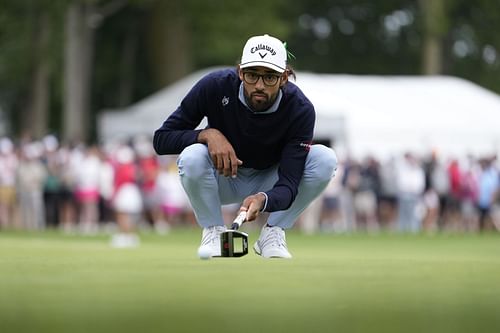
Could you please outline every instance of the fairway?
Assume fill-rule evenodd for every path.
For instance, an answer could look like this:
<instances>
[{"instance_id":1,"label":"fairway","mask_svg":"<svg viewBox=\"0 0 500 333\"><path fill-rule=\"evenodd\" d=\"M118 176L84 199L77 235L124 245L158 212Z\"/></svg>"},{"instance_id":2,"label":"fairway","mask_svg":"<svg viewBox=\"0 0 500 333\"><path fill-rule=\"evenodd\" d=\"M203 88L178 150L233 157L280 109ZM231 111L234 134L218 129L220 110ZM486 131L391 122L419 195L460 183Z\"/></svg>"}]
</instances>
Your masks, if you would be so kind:
<instances>
[{"instance_id":1,"label":"fairway","mask_svg":"<svg viewBox=\"0 0 500 333\"><path fill-rule=\"evenodd\" d=\"M141 235L141 248L121 250L109 248L109 237L104 235L92 237L68 236L52 232L36 233L0 232L0 332L346 332L500 332L500 238L498 234L474 235L326 235L306 236L293 231L287 234L289 248L294 256L293 260L265 260L252 253L242 258L199 260L195 255L201 234L200 229L175 229L168 236ZM250 245L254 242L259 232L250 229Z\"/></svg>"}]
</instances>

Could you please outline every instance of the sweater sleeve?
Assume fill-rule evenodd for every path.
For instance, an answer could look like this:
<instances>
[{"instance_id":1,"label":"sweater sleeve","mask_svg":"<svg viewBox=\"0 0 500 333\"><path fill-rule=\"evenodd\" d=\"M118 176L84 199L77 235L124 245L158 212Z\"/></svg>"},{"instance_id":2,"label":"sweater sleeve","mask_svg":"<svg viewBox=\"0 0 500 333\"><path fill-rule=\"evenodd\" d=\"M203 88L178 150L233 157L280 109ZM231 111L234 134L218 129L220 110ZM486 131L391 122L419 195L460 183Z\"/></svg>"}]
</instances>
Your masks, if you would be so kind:
<instances>
[{"instance_id":1,"label":"sweater sleeve","mask_svg":"<svg viewBox=\"0 0 500 333\"><path fill-rule=\"evenodd\" d=\"M311 105L311 110L295 121L292 130L292 134L289 139L282 152L278 170L278 180L270 191L264 192L267 196L267 202L264 210L270 212L288 209L296 198L299 185L304 173L305 163L312 139L315 120L315 115L314 110Z\"/></svg>"},{"instance_id":2,"label":"sweater sleeve","mask_svg":"<svg viewBox=\"0 0 500 333\"><path fill-rule=\"evenodd\" d=\"M154 150L160 155L169 154L179 154L184 148L197 142L198 135L201 130L195 129L206 115L207 98L210 94L209 90L211 84L211 80L210 76L206 76L199 81L188 93L184 98L179 106L164 122L160 128L155 131L153 139Z\"/></svg>"}]
</instances>

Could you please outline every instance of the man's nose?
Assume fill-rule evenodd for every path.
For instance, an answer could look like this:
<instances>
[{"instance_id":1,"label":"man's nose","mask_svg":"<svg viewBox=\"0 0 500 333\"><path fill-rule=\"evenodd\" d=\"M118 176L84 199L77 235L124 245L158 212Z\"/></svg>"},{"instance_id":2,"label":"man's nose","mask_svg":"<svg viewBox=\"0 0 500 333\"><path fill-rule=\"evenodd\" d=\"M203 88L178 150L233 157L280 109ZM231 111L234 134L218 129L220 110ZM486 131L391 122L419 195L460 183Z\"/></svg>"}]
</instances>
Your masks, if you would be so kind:
<instances>
[{"instance_id":1,"label":"man's nose","mask_svg":"<svg viewBox=\"0 0 500 333\"><path fill-rule=\"evenodd\" d=\"M263 82L263 78L264 77L260 76L259 77L256 83L255 82L255 87L258 89L264 89L265 87L264 80Z\"/></svg>"}]
</instances>

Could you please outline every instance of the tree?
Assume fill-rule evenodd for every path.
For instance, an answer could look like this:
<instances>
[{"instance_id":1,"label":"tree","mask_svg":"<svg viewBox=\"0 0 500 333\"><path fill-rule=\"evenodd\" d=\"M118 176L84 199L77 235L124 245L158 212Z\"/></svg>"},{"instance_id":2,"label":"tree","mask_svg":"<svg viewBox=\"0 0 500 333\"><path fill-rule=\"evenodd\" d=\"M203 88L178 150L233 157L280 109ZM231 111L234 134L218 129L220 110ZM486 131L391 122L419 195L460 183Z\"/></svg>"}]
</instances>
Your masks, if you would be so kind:
<instances>
[{"instance_id":1,"label":"tree","mask_svg":"<svg viewBox=\"0 0 500 333\"><path fill-rule=\"evenodd\" d=\"M212 0L208 1L192 0L155 1L151 10L151 18L148 30L148 48L150 63L154 68L156 82L160 88L184 76L193 70L209 66L222 65L232 65L236 63L240 55L243 44L250 35L268 33L284 38L288 35L288 19L280 15L286 3L284 0L271 1L265 0L255 0L251 3L228 0Z\"/></svg>"},{"instance_id":2,"label":"tree","mask_svg":"<svg viewBox=\"0 0 500 333\"><path fill-rule=\"evenodd\" d=\"M302 69L320 72L363 74L367 73L374 74L417 74L419 57L419 36L416 21L418 14L418 8L416 0L401 1L397 0L375 1L354 0L346 1L334 1L315 0L301 2L293 8L295 12L289 16L296 18L289 44L297 57L297 64Z\"/></svg>"},{"instance_id":3,"label":"tree","mask_svg":"<svg viewBox=\"0 0 500 333\"><path fill-rule=\"evenodd\" d=\"M76 140L87 141L89 137L91 94L92 87L91 83L93 68L95 31L101 24L104 19L113 14L127 3L121 0L116 0L99 5L98 1L72 0L68 6L66 12L65 68L64 118L63 129L63 139L68 140Z\"/></svg>"},{"instance_id":4,"label":"tree","mask_svg":"<svg viewBox=\"0 0 500 333\"><path fill-rule=\"evenodd\" d=\"M0 24L2 51L0 55L0 97L5 107L9 111L10 127L10 132L19 132L29 136L40 137L49 131L52 88L53 73L58 61L57 51L60 46L57 32L61 29L60 20L60 5L52 1L44 0L36 2L22 2L10 0L6 0L0 3Z\"/></svg>"},{"instance_id":5,"label":"tree","mask_svg":"<svg viewBox=\"0 0 500 333\"><path fill-rule=\"evenodd\" d=\"M478 0L474 1L460 0L453 0L452 7L451 5L449 11L450 28L446 36L445 43L446 43L445 62L446 72L461 77L471 80L500 93L500 51L500 36L497 32L500 24L500 1Z\"/></svg>"},{"instance_id":6,"label":"tree","mask_svg":"<svg viewBox=\"0 0 500 333\"><path fill-rule=\"evenodd\" d=\"M28 115L23 121L22 127L24 131L29 132L35 137L41 137L48 132L48 122L50 102L50 77L51 73L50 62L48 58L49 41L51 32L49 20L49 14L45 9L37 13L34 35L34 55L31 84L31 98L29 98L28 107L27 111Z\"/></svg>"},{"instance_id":7,"label":"tree","mask_svg":"<svg viewBox=\"0 0 500 333\"><path fill-rule=\"evenodd\" d=\"M256 0L251 3L229 0L43 0L33 1L1 0L0 8L0 107L5 110L12 134L27 133L39 137L50 131L61 135L65 139L96 139L94 118L101 109L125 106L148 95L194 70L211 66L237 64L245 40L252 35L268 33L287 41L289 48L297 58L291 62L297 69L321 72L363 74L404 74L441 73L463 77L500 92L500 65L499 48L500 2L487 0L391 0L377 1L355 0L295 0L293 5L285 0Z\"/></svg>"},{"instance_id":8,"label":"tree","mask_svg":"<svg viewBox=\"0 0 500 333\"><path fill-rule=\"evenodd\" d=\"M445 0L420 0L420 4L423 21L422 66L422 73L429 75L441 74L443 71L442 60L443 62L443 44L444 38L449 29L449 21L446 9L446 4Z\"/></svg>"}]
</instances>

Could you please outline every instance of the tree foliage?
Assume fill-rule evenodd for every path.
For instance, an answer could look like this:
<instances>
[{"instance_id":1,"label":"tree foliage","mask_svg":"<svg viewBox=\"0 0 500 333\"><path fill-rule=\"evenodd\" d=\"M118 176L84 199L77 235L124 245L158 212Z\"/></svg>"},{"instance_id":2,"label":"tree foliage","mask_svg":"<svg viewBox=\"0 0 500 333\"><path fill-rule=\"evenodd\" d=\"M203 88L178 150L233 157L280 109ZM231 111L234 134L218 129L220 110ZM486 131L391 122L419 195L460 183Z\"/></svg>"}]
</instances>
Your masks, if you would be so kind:
<instances>
[{"instance_id":1,"label":"tree foliage","mask_svg":"<svg viewBox=\"0 0 500 333\"><path fill-rule=\"evenodd\" d=\"M471 80L500 93L500 36L497 31L500 27L500 1L479 0L475 1L459 0L453 0L449 15L451 22L447 37L448 66L446 70L447 73Z\"/></svg>"},{"instance_id":2,"label":"tree foliage","mask_svg":"<svg viewBox=\"0 0 500 333\"><path fill-rule=\"evenodd\" d=\"M100 110L128 105L150 94L191 71L210 66L237 64L244 42L252 35L269 33L286 41L296 58L292 63L297 69L318 72L362 74L420 74L422 70L424 41L429 34L438 35L442 73L466 78L499 92L500 51L500 2L487 0L441 0L443 13L442 19L427 21L436 10L423 11L423 3L435 3L424 0L297 0L292 2L260 0L249 2L225 0L0 0L0 105L11 122L12 134L19 134L23 129L21 119L31 113L35 74L42 59L49 63L50 114L47 130L60 134L63 125L64 75L65 13L70 2L79 1L102 9L115 8L111 15L92 15L87 23L93 25L95 33L93 63L91 70L91 91L88 112L92 121ZM37 41L42 15L48 15L49 47L37 49ZM95 138L94 125L89 128Z\"/></svg>"},{"instance_id":3,"label":"tree foliage","mask_svg":"<svg viewBox=\"0 0 500 333\"><path fill-rule=\"evenodd\" d=\"M20 123L21 119L29 119L31 115L29 108L32 96L32 80L37 64L42 63L42 58L48 64L49 73L60 71L59 66L62 60L61 48L62 44L62 29L63 1L52 1L48 0L30 1L2 0L0 4L0 60L0 104L13 124L13 131L23 131ZM47 40L48 44L41 48L39 47L41 24L46 24L45 28L50 36ZM60 90L53 88L50 92L52 96L51 101L58 101L60 97ZM49 75L50 84L59 89L60 84ZM51 122L50 126L56 125Z\"/></svg>"}]
</instances>

